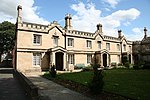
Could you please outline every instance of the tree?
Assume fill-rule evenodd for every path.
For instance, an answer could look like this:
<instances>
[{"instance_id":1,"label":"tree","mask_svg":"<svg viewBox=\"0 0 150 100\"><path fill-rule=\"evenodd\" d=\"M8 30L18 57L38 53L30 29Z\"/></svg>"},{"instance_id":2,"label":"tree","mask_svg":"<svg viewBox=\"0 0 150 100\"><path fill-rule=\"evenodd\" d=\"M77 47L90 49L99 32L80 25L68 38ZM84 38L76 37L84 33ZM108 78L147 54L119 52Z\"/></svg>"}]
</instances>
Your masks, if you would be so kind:
<instances>
[{"instance_id":1,"label":"tree","mask_svg":"<svg viewBox=\"0 0 150 100\"><path fill-rule=\"evenodd\" d=\"M13 49L15 36L15 24L12 23L7 21L3 21L5 22L0 23L0 62L1 60L1 56L3 53Z\"/></svg>"},{"instance_id":2,"label":"tree","mask_svg":"<svg viewBox=\"0 0 150 100\"><path fill-rule=\"evenodd\" d=\"M102 73L102 70L98 70L99 65L95 64L93 65L91 66L93 66L93 70L94 74L92 79L89 83L88 86L89 84L90 91L94 94L98 94L102 92L104 84L103 77L104 77Z\"/></svg>"}]
</instances>

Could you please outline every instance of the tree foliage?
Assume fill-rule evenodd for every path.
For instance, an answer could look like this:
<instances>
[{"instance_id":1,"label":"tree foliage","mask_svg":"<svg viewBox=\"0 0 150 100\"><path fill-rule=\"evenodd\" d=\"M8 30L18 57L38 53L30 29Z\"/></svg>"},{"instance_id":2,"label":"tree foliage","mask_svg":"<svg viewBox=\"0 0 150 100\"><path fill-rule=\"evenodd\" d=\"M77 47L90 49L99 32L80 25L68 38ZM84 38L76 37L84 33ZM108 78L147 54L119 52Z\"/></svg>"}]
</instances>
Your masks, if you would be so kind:
<instances>
[{"instance_id":1,"label":"tree foliage","mask_svg":"<svg viewBox=\"0 0 150 100\"><path fill-rule=\"evenodd\" d=\"M89 82L89 87L92 93L97 94L101 93L103 89L104 84L103 77L104 77L102 73L102 70L98 70L99 65L95 64L93 65L91 66L93 66L93 70L94 74L92 79L90 83Z\"/></svg>"},{"instance_id":2,"label":"tree foliage","mask_svg":"<svg viewBox=\"0 0 150 100\"><path fill-rule=\"evenodd\" d=\"M7 21L3 21L5 22L0 23L0 54L3 54L1 53L6 52L13 49L15 36L15 24L12 23Z\"/></svg>"}]
</instances>

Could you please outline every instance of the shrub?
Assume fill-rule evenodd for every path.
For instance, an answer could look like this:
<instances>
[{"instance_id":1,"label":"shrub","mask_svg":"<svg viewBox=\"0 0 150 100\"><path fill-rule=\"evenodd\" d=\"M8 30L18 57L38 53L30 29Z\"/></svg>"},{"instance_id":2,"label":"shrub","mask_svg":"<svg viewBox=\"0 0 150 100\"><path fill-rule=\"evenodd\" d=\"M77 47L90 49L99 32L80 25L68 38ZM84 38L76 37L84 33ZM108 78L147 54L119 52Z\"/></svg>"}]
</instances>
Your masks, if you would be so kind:
<instances>
[{"instance_id":1,"label":"shrub","mask_svg":"<svg viewBox=\"0 0 150 100\"><path fill-rule=\"evenodd\" d=\"M83 64L76 64L74 68L75 69L80 69L85 68L85 65Z\"/></svg>"},{"instance_id":2,"label":"shrub","mask_svg":"<svg viewBox=\"0 0 150 100\"><path fill-rule=\"evenodd\" d=\"M140 69L140 66L136 65L133 65L133 69Z\"/></svg>"},{"instance_id":3,"label":"shrub","mask_svg":"<svg viewBox=\"0 0 150 100\"><path fill-rule=\"evenodd\" d=\"M112 67L116 68L117 67L117 63L116 62L112 62L111 65Z\"/></svg>"},{"instance_id":4,"label":"shrub","mask_svg":"<svg viewBox=\"0 0 150 100\"><path fill-rule=\"evenodd\" d=\"M56 70L55 65L52 65L49 72L50 72L50 74L54 79L56 76Z\"/></svg>"},{"instance_id":5,"label":"shrub","mask_svg":"<svg viewBox=\"0 0 150 100\"><path fill-rule=\"evenodd\" d=\"M98 70L99 65L98 67L98 65L93 65L93 70L94 74L92 79L90 83L89 81L88 87L89 86L91 92L95 94L98 94L102 92L104 83L103 78L102 70Z\"/></svg>"},{"instance_id":6,"label":"shrub","mask_svg":"<svg viewBox=\"0 0 150 100\"><path fill-rule=\"evenodd\" d=\"M94 69L90 66L83 68L82 71L92 71Z\"/></svg>"},{"instance_id":7,"label":"shrub","mask_svg":"<svg viewBox=\"0 0 150 100\"><path fill-rule=\"evenodd\" d=\"M145 63L142 61L140 61L134 65L133 66L134 69L139 69L144 68Z\"/></svg>"},{"instance_id":8,"label":"shrub","mask_svg":"<svg viewBox=\"0 0 150 100\"><path fill-rule=\"evenodd\" d=\"M143 67L143 69L150 69L150 63L145 63Z\"/></svg>"},{"instance_id":9,"label":"shrub","mask_svg":"<svg viewBox=\"0 0 150 100\"><path fill-rule=\"evenodd\" d=\"M127 56L128 55L124 55L122 58L122 62L124 66L125 64L125 63L129 62L129 60Z\"/></svg>"},{"instance_id":10,"label":"shrub","mask_svg":"<svg viewBox=\"0 0 150 100\"><path fill-rule=\"evenodd\" d=\"M118 66L122 66L122 63L118 63Z\"/></svg>"},{"instance_id":11,"label":"shrub","mask_svg":"<svg viewBox=\"0 0 150 100\"><path fill-rule=\"evenodd\" d=\"M130 64L131 63L127 62L123 65L127 68L130 68Z\"/></svg>"}]
</instances>

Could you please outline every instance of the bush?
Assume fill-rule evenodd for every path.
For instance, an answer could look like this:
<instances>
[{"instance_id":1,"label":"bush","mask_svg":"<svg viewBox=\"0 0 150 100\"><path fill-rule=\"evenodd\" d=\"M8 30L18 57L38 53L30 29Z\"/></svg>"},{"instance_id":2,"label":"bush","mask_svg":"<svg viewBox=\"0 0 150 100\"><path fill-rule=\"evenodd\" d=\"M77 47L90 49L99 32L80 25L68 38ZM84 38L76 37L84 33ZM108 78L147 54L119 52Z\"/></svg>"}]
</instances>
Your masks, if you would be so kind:
<instances>
[{"instance_id":1,"label":"bush","mask_svg":"<svg viewBox=\"0 0 150 100\"><path fill-rule=\"evenodd\" d=\"M85 65L83 64L76 64L74 68L75 69L80 69L85 68Z\"/></svg>"},{"instance_id":2,"label":"bush","mask_svg":"<svg viewBox=\"0 0 150 100\"><path fill-rule=\"evenodd\" d=\"M117 63L116 62L112 62L111 65L112 67L116 68L117 67Z\"/></svg>"},{"instance_id":3,"label":"bush","mask_svg":"<svg viewBox=\"0 0 150 100\"><path fill-rule=\"evenodd\" d=\"M141 61L140 61L134 65L133 66L134 69L139 69L144 68L145 62Z\"/></svg>"},{"instance_id":4,"label":"bush","mask_svg":"<svg viewBox=\"0 0 150 100\"><path fill-rule=\"evenodd\" d=\"M123 65L127 68L130 68L130 64L131 63L127 62Z\"/></svg>"},{"instance_id":5,"label":"bush","mask_svg":"<svg viewBox=\"0 0 150 100\"><path fill-rule=\"evenodd\" d=\"M104 83L103 78L102 70L98 70L99 65L98 67L98 65L93 65L93 70L94 74L93 77L91 81L88 85L90 89L91 92L95 94L98 94L102 92Z\"/></svg>"},{"instance_id":6,"label":"bush","mask_svg":"<svg viewBox=\"0 0 150 100\"><path fill-rule=\"evenodd\" d=\"M83 68L82 71L93 71L93 68L90 66Z\"/></svg>"},{"instance_id":7,"label":"bush","mask_svg":"<svg viewBox=\"0 0 150 100\"><path fill-rule=\"evenodd\" d=\"M136 65L133 65L133 69L140 69L140 66Z\"/></svg>"},{"instance_id":8,"label":"bush","mask_svg":"<svg viewBox=\"0 0 150 100\"><path fill-rule=\"evenodd\" d=\"M125 54L122 58L122 62L124 66L125 64L125 63L129 62L128 56L126 55Z\"/></svg>"},{"instance_id":9,"label":"bush","mask_svg":"<svg viewBox=\"0 0 150 100\"><path fill-rule=\"evenodd\" d=\"M118 66L122 66L123 64L122 63L118 63Z\"/></svg>"},{"instance_id":10,"label":"bush","mask_svg":"<svg viewBox=\"0 0 150 100\"><path fill-rule=\"evenodd\" d=\"M143 69L150 69L150 63L145 63L143 67Z\"/></svg>"},{"instance_id":11,"label":"bush","mask_svg":"<svg viewBox=\"0 0 150 100\"><path fill-rule=\"evenodd\" d=\"M54 79L56 76L56 70L55 65L52 65L49 72L50 72L50 74Z\"/></svg>"}]
</instances>

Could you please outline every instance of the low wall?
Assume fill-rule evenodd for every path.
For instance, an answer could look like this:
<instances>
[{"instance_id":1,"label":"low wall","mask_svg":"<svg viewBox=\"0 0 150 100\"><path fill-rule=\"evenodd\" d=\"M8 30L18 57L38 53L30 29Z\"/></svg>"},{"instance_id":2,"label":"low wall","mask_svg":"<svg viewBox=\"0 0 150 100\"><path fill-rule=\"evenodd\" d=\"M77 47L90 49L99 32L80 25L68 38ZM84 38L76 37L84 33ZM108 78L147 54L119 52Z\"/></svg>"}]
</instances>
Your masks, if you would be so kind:
<instances>
[{"instance_id":1,"label":"low wall","mask_svg":"<svg viewBox=\"0 0 150 100\"><path fill-rule=\"evenodd\" d=\"M19 72L16 70L14 70L14 74L17 78L27 93L32 99L33 100L39 100L38 89L33 83L20 72Z\"/></svg>"}]
</instances>

